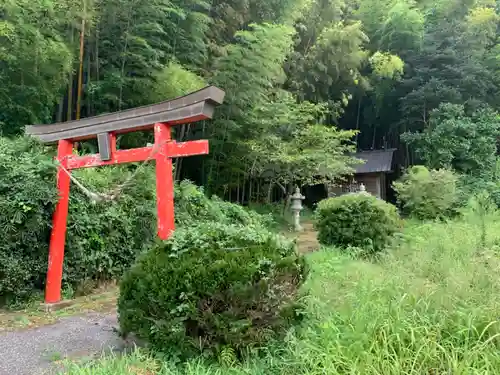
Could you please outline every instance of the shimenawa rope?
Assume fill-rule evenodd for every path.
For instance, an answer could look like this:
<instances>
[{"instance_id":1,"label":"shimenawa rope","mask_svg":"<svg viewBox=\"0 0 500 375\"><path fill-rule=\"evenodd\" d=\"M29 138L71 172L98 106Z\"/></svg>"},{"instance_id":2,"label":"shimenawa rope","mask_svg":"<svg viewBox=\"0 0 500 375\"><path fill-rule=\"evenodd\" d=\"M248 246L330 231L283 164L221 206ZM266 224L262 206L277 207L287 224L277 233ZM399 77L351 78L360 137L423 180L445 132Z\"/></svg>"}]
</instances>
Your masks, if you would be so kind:
<instances>
[{"instance_id":1,"label":"shimenawa rope","mask_svg":"<svg viewBox=\"0 0 500 375\"><path fill-rule=\"evenodd\" d=\"M124 183L119 185L115 189L110 190L110 194L94 192L89 189L82 183L72 174L64 166L60 161L56 159L58 166L69 176L71 180L91 201L94 205L98 202L109 201L115 200L120 197L123 191L131 182L138 174L149 161L153 159L153 158L160 149L165 142L158 145L155 144L147 158L138 166L132 175L130 175Z\"/></svg>"}]
</instances>

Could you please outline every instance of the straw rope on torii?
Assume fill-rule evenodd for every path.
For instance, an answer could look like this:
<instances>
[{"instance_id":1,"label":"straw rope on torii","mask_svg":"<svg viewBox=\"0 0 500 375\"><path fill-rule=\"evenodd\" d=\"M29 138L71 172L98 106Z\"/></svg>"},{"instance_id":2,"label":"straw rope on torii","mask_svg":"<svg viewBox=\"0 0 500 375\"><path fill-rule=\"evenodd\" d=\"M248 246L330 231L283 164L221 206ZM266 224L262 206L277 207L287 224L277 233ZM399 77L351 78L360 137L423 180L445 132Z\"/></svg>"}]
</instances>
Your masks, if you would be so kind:
<instances>
[{"instance_id":1,"label":"straw rope on torii","mask_svg":"<svg viewBox=\"0 0 500 375\"><path fill-rule=\"evenodd\" d=\"M57 166L61 168L69 177L74 184L81 190L83 194L87 196L91 201L94 204L106 201L113 201L119 198L125 189L136 177L140 171L144 168L145 165L153 159L155 155L160 149L161 145L157 147L153 146L150 154L135 170L124 182L118 185L113 189L109 190L110 194L95 192L92 191L88 188L81 182L67 169L62 165L63 164L56 159Z\"/></svg>"}]
</instances>

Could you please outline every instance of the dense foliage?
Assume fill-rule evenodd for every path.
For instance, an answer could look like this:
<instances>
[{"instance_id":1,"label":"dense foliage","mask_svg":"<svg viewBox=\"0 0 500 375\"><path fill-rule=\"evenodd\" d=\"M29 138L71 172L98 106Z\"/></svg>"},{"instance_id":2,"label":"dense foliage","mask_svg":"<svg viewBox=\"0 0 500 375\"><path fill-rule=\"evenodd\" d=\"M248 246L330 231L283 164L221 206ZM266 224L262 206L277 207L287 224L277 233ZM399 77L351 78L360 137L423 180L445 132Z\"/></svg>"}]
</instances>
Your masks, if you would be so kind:
<instances>
[{"instance_id":1,"label":"dense foliage","mask_svg":"<svg viewBox=\"0 0 500 375\"><path fill-rule=\"evenodd\" d=\"M447 168L452 168L460 173L479 176L485 173L491 173L496 164L497 140L500 135L500 116L488 109L478 110L470 115L466 114L464 106L449 104L442 104L430 114L429 124L422 133L410 133L402 135L405 140L411 144L415 145L415 149L427 166L438 169Z\"/></svg>"},{"instance_id":2,"label":"dense foliage","mask_svg":"<svg viewBox=\"0 0 500 375\"><path fill-rule=\"evenodd\" d=\"M177 224L181 226L186 226L195 225L200 222L209 222L211 221L226 224L233 224L270 227L274 225L273 218L270 214L266 215L261 215L254 211L245 208L240 205L235 204L222 200L215 195L209 199L204 192L203 188L194 185L188 181L182 181L175 185L175 219Z\"/></svg>"},{"instance_id":3,"label":"dense foliage","mask_svg":"<svg viewBox=\"0 0 500 375\"><path fill-rule=\"evenodd\" d=\"M151 170L142 169L132 183L131 182L116 201L95 204L74 185L71 193L63 281L69 287L86 288L80 292L88 292L95 282L113 280L119 278L130 266L140 252L154 242L156 235L156 213L154 176ZM106 192L123 182L123 175L127 176L130 172L124 167L107 169L89 169L78 171L74 174L94 191Z\"/></svg>"},{"instance_id":4,"label":"dense foliage","mask_svg":"<svg viewBox=\"0 0 500 375\"><path fill-rule=\"evenodd\" d=\"M456 174L449 170L442 169L438 170L429 170L423 166L413 166L407 171L400 180L395 182L393 186L397 194L397 200L404 214L423 220L430 219L430 220L446 218L452 216L456 211L460 196L457 186L457 178Z\"/></svg>"},{"instance_id":5,"label":"dense foliage","mask_svg":"<svg viewBox=\"0 0 500 375\"><path fill-rule=\"evenodd\" d=\"M136 0L50 0L16 1L8 0L0 4L0 62L0 128L3 135L21 134L25 124L68 120L132 107L170 98L208 84L218 85L227 92L225 104L217 111L214 122L180 126L175 136L179 140L209 138L212 151L208 157L176 161L177 179L189 178L225 199L243 202L269 199L274 186L286 193L297 181L304 185L324 182L351 170L352 161L344 155L355 146L362 149L396 147L398 163L405 165L420 163L432 168L451 167L483 176L489 173L496 143L500 91L498 5L495 0L440 1L316 0L269 1L265 0L162 0L137 4ZM146 143L141 136L120 138L120 144L129 146Z\"/></svg>"},{"instance_id":6,"label":"dense foliage","mask_svg":"<svg viewBox=\"0 0 500 375\"><path fill-rule=\"evenodd\" d=\"M79 170L72 173L87 188L95 192L107 192L128 181L118 199L110 202L95 203L74 184L71 190L65 252L63 283L68 292L84 293L90 291L97 283L119 278L130 266L144 249L150 248L156 236L156 214L154 170L148 166L140 170L131 181L127 178L134 171L133 167L121 167ZM36 143L32 140L22 138L14 140L0 138L0 207L3 213L0 217L0 226L3 238L0 244L0 304L25 299L32 293L43 290L47 268L48 247L53 213L57 196L55 185L56 164L52 160L51 150ZM176 222L179 227L188 226L201 222L214 222L245 225L273 226L272 217L263 216L232 203L222 201L216 197L209 199L201 189L185 181L175 185L175 200Z\"/></svg>"},{"instance_id":7,"label":"dense foliage","mask_svg":"<svg viewBox=\"0 0 500 375\"><path fill-rule=\"evenodd\" d=\"M0 155L2 162L0 169L0 206L2 210L0 221L3 239L0 244L0 303L23 299L35 292L43 289L47 269L48 249L52 218L57 197L55 185L55 164L51 159L50 150L26 139L8 140L0 137ZM116 202L96 204L74 186L71 195L63 279L65 287L75 291L81 288L92 288L99 282L113 279L120 276L128 268L142 248L154 240L156 229L153 174L145 170L137 178L146 183L146 187L133 182ZM96 191L106 191L122 180L127 173L125 167L112 170L87 170L76 173L77 178Z\"/></svg>"},{"instance_id":8,"label":"dense foliage","mask_svg":"<svg viewBox=\"0 0 500 375\"><path fill-rule=\"evenodd\" d=\"M379 252L385 247L393 234L398 230L399 216L394 206L366 193L351 193L338 197L330 198L319 202L316 212L316 227L318 231L318 239L321 244L343 248L355 247L364 249L369 252Z\"/></svg>"},{"instance_id":9,"label":"dense foliage","mask_svg":"<svg viewBox=\"0 0 500 375\"><path fill-rule=\"evenodd\" d=\"M0 168L0 227L2 238L0 245L0 303L11 296L25 296L43 285L47 264L47 245L50 231L52 211L57 197L54 183L55 177L55 169L51 160L40 145L21 139L12 142L0 137L0 157L2 161Z\"/></svg>"},{"instance_id":10,"label":"dense foliage","mask_svg":"<svg viewBox=\"0 0 500 375\"><path fill-rule=\"evenodd\" d=\"M133 332L162 352L181 357L202 353L209 355L220 354L222 350L230 350L240 354L255 346L259 346L284 331L298 317L296 313L298 293L297 289L304 279L305 270L302 258L296 255L294 243L259 227L251 226L229 225L213 222L209 222L182 228L176 231L172 239L155 247L140 258L130 271L125 274L120 285L119 318L122 334Z\"/></svg>"},{"instance_id":11,"label":"dense foliage","mask_svg":"<svg viewBox=\"0 0 500 375\"><path fill-rule=\"evenodd\" d=\"M458 182L458 186L460 194L460 200L462 203L466 203L470 197L483 193L487 193L493 201L497 207L500 207L500 159L497 158L494 169L483 176L465 175L459 176Z\"/></svg>"}]
</instances>

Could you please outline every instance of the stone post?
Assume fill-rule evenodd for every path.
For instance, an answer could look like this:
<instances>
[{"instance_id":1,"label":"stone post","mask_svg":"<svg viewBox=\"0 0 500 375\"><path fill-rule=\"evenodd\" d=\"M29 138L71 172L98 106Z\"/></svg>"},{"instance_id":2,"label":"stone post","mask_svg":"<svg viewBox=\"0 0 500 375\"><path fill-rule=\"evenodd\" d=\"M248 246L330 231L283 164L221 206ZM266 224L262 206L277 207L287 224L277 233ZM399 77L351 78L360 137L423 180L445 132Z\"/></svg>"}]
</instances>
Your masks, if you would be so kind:
<instances>
[{"instance_id":1,"label":"stone post","mask_svg":"<svg viewBox=\"0 0 500 375\"><path fill-rule=\"evenodd\" d=\"M300 213L303 209L302 202L305 198L300 192L300 188L296 187L295 192L291 197L291 209L293 214L294 220L294 230L296 231L300 231L303 229L302 228L300 224Z\"/></svg>"}]
</instances>

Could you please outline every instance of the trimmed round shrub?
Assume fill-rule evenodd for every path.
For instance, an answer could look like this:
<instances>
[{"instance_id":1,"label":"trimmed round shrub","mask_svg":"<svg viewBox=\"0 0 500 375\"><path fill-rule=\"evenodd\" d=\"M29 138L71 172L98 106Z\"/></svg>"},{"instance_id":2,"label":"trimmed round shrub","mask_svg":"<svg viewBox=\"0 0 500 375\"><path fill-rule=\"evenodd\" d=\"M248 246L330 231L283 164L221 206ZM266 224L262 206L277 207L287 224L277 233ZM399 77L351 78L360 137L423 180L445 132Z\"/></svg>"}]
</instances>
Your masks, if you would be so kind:
<instances>
[{"instance_id":1,"label":"trimmed round shrub","mask_svg":"<svg viewBox=\"0 0 500 375\"><path fill-rule=\"evenodd\" d=\"M120 327L123 334L133 333L159 351L181 358L185 358L202 353L206 355L216 355L222 350L232 350L237 353L252 347L258 347L270 339L279 337L299 316L298 289L305 276L305 265L302 257L296 254L294 243L261 228L235 226L212 222L178 229L171 239L160 244L141 256L136 263L124 276L121 282L118 306Z\"/></svg>"},{"instance_id":2,"label":"trimmed round shrub","mask_svg":"<svg viewBox=\"0 0 500 375\"><path fill-rule=\"evenodd\" d=\"M399 218L396 207L367 193L353 193L320 201L315 214L319 243L330 246L337 246L342 248L355 247L362 248L371 252L381 251L387 244L392 235L398 230Z\"/></svg>"},{"instance_id":3,"label":"trimmed round shrub","mask_svg":"<svg viewBox=\"0 0 500 375\"><path fill-rule=\"evenodd\" d=\"M398 204L404 214L422 220L430 220L447 218L456 214L459 198L459 191L457 187L458 178L455 173L449 170L429 170L424 166L412 166L407 171L399 181L393 183L393 187L397 194L397 198Z\"/></svg>"}]
</instances>

